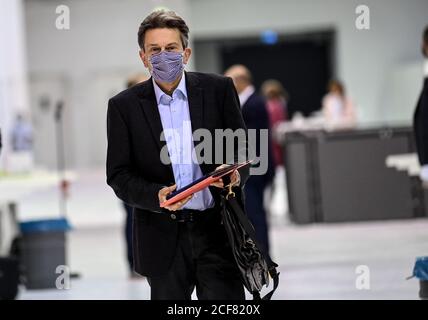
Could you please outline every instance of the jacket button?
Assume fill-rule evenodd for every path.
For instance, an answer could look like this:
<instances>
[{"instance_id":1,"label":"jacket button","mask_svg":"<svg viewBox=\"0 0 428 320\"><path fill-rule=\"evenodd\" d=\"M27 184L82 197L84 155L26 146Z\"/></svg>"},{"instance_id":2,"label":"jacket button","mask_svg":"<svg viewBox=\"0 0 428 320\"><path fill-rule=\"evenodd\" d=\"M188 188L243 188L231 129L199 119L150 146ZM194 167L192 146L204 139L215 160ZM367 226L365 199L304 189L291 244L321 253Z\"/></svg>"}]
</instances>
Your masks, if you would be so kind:
<instances>
[{"instance_id":1,"label":"jacket button","mask_svg":"<svg viewBox=\"0 0 428 320\"><path fill-rule=\"evenodd\" d=\"M170 216L172 220L175 220L176 219L176 215L175 214L171 214Z\"/></svg>"}]
</instances>

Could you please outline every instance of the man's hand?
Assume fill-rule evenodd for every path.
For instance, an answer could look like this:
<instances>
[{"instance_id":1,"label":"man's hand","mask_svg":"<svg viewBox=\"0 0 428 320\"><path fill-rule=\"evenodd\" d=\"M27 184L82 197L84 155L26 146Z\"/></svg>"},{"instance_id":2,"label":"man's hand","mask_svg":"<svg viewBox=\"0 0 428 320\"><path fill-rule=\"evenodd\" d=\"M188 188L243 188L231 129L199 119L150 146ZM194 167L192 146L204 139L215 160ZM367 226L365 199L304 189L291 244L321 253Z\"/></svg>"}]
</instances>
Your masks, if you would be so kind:
<instances>
[{"instance_id":1,"label":"man's hand","mask_svg":"<svg viewBox=\"0 0 428 320\"><path fill-rule=\"evenodd\" d=\"M232 186L239 185L240 181L240 176L238 171L236 170L235 170L231 173L230 178ZM219 180L210 184L210 186L214 186L218 188L223 188L224 186L223 179L219 179ZM225 164L222 164L224 165L221 165L215 169L216 171L225 167L229 165Z\"/></svg>"},{"instance_id":2,"label":"man's hand","mask_svg":"<svg viewBox=\"0 0 428 320\"><path fill-rule=\"evenodd\" d=\"M166 201L166 196L172 192L176 189L176 183L172 186L163 188L158 192L159 203L164 203L162 202ZM171 206L166 206L165 208L171 211L175 211L180 209L191 199L193 195L191 195L187 197L170 205Z\"/></svg>"}]
</instances>

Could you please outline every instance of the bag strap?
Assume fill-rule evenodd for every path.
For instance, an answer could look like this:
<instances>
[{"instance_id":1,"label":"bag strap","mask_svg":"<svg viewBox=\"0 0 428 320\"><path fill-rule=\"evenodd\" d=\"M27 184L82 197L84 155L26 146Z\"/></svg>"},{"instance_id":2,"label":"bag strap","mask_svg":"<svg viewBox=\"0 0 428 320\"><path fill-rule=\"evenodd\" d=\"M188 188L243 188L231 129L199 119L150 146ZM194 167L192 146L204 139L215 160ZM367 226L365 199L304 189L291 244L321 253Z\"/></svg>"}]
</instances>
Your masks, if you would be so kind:
<instances>
[{"instance_id":1,"label":"bag strap","mask_svg":"<svg viewBox=\"0 0 428 320\"><path fill-rule=\"evenodd\" d=\"M259 292L253 293L253 300L270 300L273 294L276 290L279 284L279 274L275 268L279 266L274 262L273 262L269 254L265 250L265 248L260 245L257 239L254 227L252 226L237 200L233 192L224 197L225 199L230 205L243 227L255 244L261 253L267 264L269 273L273 280L273 289L262 298L260 298Z\"/></svg>"}]
</instances>

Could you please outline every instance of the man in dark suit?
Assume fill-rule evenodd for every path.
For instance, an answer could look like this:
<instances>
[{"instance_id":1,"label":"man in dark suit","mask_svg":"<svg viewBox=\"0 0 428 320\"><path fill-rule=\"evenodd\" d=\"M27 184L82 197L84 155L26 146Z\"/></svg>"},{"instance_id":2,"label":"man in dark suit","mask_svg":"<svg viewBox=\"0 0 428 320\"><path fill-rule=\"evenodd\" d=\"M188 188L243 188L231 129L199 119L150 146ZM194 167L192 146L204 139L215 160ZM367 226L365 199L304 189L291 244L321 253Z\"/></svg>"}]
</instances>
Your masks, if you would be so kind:
<instances>
[{"instance_id":1,"label":"man in dark suit","mask_svg":"<svg viewBox=\"0 0 428 320\"><path fill-rule=\"evenodd\" d=\"M424 31L423 35L422 46L422 52L425 59L424 64L424 82L422 92L419 98L416 109L414 115L414 130L419 161L422 167L420 176L424 184L428 185L428 25Z\"/></svg>"},{"instance_id":2,"label":"man in dark suit","mask_svg":"<svg viewBox=\"0 0 428 320\"><path fill-rule=\"evenodd\" d=\"M242 153L238 158L238 151L247 152L235 144L233 159L227 153L219 160L215 153L216 140L203 152L217 157L211 161L201 161L202 153L195 154L198 161L187 161L199 144L194 138L196 130L206 129L214 138L214 131L219 129L246 130L240 109L237 95L231 79L226 77L183 71L192 53L188 45L188 27L181 17L170 11L155 11L143 20L138 31L138 41L140 48L140 57L152 76L149 80L128 89L111 98L109 102L107 118L108 145L107 156L107 182L119 198L134 208L133 233L134 268L136 272L147 277L151 290L151 299L189 299L196 286L198 299L245 299L241 276L233 258L221 220L220 203L220 192L224 181L218 181L209 187L165 208L159 208L170 192L183 186L226 163L242 159ZM248 176L248 168L232 173L230 180L239 194Z\"/></svg>"},{"instance_id":3,"label":"man in dark suit","mask_svg":"<svg viewBox=\"0 0 428 320\"><path fill-rule=\"evenodd\" d=\"M261 174L255 174L250 177L245 185L245 205L246 211L250 220L254 226L259 243L263 246L266 252L269 252L269 243L268 226L265 208L264 207L264 193L267 186L272 183L274 172L274 167L270 137L266 140L262 140L258 133L254 146L256 157L267 164L267 170ZM224 74L232 78L239 97L240 103L245 124L249 130L254 130L259 133L263 129L270 129L269 119L265 101L262 96L257 94L252 83L252 77L248 68L242 65L233 65Z\"/></svg>"}]
</instances>

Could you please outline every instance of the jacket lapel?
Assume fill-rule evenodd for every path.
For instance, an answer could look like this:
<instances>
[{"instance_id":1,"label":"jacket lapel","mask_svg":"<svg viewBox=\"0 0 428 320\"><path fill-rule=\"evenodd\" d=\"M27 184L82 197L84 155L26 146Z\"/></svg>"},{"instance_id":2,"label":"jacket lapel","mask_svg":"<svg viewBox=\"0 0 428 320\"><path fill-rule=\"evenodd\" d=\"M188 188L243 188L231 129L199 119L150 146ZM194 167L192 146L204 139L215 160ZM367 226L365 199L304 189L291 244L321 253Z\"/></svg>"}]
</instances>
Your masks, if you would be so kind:
<instances>
[{"instance_id":1,"label":"jacket lapel","mask_svg":"<svg viewBox=\"0 0 428 320\"><path fill-rule=\"evenodd\" d=\"M203 127L203 90L199 85L199 81L194 73L186 72L186 87L188 95L189 111L191 120L192 130L193 132ZM197 144L195 142L195 147Z\"/></svg>"},{"instance_id":2,"label":"jacket lapel","mask_svg":"<svg viewBox=\"0 0 428 320\"><path fill-rule=\"evenodd\" d=\"M142 111L145 116L150 128L153 138L159 147L159 151L165 146L167 142L159 140L163 129L154 91L153 83L151 78L145 82L142 87L141 94L139 98Z\"/></svg>"}]
</instances>

